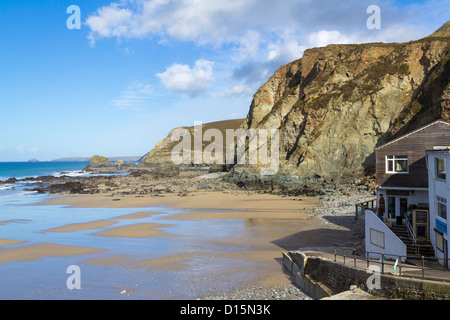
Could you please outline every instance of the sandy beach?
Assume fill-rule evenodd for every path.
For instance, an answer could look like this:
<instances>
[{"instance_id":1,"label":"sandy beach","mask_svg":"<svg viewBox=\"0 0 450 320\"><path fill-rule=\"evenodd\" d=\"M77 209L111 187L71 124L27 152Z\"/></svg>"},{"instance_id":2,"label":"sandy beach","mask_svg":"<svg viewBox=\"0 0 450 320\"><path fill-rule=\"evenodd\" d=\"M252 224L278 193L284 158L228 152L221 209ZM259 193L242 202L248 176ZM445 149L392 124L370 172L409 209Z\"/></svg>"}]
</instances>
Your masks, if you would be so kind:
<instances>
[{"instance_id":1,"label":"sandy beach","mask_svg":"<svg viewBox=\"0 0 450 320\"><path fill-rule=\"evenodd\" d=\"M353 219L351 210L345 215L339 217L346 217L347 225L325 218L331 207L324 208L323 198L309 196L287 197L276 195L245 192L193 192L186 196L171 194L156 197L148 196L122 195L118 197L110 194L86 195L57 195L37 204L41 207L62 206L68 208L91 208L94 216L96 208L108 209L127 208L129 213L89 222L73 223L43 230L44 233L65 234L84 232L93 239L166 239L184 237L183 241L195 243L195 250L186 249L156 257L121 253L105 254L105 250L96 248L95 240L91 241L93 247L65 246L53 244L40 244L24 245L0 251L0 262L34 260L46 257L63 257L73 255L90 256L81 262L86 265L113 268L142 269L148 272L183 272L197 263L207 274L210 262L214 275L197 280L196 286L207 288L215 288L217 283L228 283L226 290L214 289L208 294L199 294L204 299L259 298L262 291L269 292L262 297L274 298L274 294L268 294L276 290L290 293L279 296L283 299L309 299L304 293L292 284L290 277L283 271L280 262L283 250L292 250L303 248L332 252L334 245L347 246L358 245L359 236L355 231L359 225ZM207 226L203 231L202 224L228 227L226 221L240 224L239 231L226 230L227 236L208 234ZM198 230L187 237L172 232L179 223L188 223L193 226L199 225ZM12 240L2 239L0 245L13 244ZM235 278L245 278L245 281L231 281L230 274ZM156 209L151 211L141 210L149 207ZM167 213L171 209L178 209L172 213ZM124 221L127 225L119 225ZM7 221L1 223L12 223Z\"/></svg>"},{"instance_id":2,"label":"sandy beach","mask_svg":"<svg viewBox=\"0 0 450 320\"><path fill-rule=\"evenodd\" d=\"M306 191L302 186L277 189L243 186L227 182L214 175L202 175L197 171L189 171L180 176L161 179L148 174L79 178L47 178L48 187L40 186L34 190L38 201L20 205L21 211L11 211L0 223L7 231L0 241L0 272L11 263L28 272L29 263L37 264L41 270L36 276L48 282L53 282L53 274L68 265L74 264L82 266L83 272L99 274L85 282L85 288L77 297L148 299L310 299L301 289L293 285L289 274L284 272L281 263L283 251L303 249L320 251L325 254L332 254L335 246L360 248L364 245L362 223L354 220L354 203L373 197L363 184L359 189L353 183L323 187L317 182ZM58 297L73 297L59 286ZM42 289L35 289L33 295L43 296ZM52 296L56 288L51 288L45 295ZM52 261L59 261L60 267L49 265Z\"/></svg>"}]
</instances>

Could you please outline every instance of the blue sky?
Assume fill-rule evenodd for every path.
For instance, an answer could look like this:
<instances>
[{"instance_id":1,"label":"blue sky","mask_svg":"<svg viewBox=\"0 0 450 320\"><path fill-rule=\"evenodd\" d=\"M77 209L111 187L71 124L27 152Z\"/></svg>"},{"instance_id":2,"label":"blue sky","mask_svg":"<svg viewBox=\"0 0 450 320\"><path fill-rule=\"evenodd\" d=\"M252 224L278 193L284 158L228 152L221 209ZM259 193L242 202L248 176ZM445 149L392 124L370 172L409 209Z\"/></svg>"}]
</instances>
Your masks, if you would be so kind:
<instances>
[{"instance_id":1,"label":"blue sky","mask_svg":"<svg viewBox=\"0 0 450 320\"><path fill-rule=\"evenodd\" d=\"M333 43L400 42L421 38L434 31L449 19L450 0L443 1L289 0L87 0L1 0L0 5L0 102L1 118L0 161L25 161L29 159L50 160L61 157L102 155L109 156L139 156L145 154L175 126L192 126L196 120L205 122L246 117L253 95L278 67L302 56L304 49ZM381 29L367 29L367 7L374 4L381 8ZM81 11L81 29L67 29L66 22L70 15L66 11L70 5L77 5Z\"/></svg>"}]
</instances>

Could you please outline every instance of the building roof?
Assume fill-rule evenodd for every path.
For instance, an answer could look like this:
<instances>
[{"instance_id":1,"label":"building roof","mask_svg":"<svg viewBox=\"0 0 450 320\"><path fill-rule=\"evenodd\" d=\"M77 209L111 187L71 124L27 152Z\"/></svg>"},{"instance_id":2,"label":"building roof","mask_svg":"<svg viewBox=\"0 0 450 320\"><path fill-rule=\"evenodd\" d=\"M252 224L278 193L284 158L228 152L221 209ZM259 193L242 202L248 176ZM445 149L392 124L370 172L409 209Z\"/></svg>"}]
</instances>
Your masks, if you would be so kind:
<instances>
[{"instance_id":1,"label":"building roof","mask_svg":"<svg viewBox=\"0 0 450 320\"><path fill-rule=\"evenodd\" d=\"M440 124L448 125L450 128L450 123L441 119L434 121L422 127L411 132L400 137L390 141L385 144L374 149L377 150L378 150L387 146L393 143L397 142L406 138L416 133L426 129L430 127L439 123Z\"/></svg>"},{"instance_id":2,"label":"building roof","mask_svg":"<svg viewBox=\"0 0 450 320\"><path fill-rule=\"evenodd\" d=\"M434 154L432 153L441 154L445 154L450 153L450 146L436 146L431 150L426 150L426 154Z\"/></svg>"}]
</instances>

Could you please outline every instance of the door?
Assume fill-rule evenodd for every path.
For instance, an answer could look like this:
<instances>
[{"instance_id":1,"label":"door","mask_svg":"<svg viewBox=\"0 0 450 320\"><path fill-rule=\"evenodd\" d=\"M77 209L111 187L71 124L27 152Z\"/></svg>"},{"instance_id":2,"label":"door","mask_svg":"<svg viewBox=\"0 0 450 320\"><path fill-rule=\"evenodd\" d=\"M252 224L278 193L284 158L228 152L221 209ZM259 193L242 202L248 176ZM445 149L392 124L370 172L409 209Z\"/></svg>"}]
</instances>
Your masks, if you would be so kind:
<instances>
[{"instance_id":1,"label":"door","mask_svg":"<svg viewBox=\"0 0 450 320\"><path fill-rule=\"evenodd\" d=\"M394 197L388 196L387 199L387 209L388 219L394 219L396 210L396 198Z\"/></svg>"},{"instance_id":2,"label":"door","mask_svg":"<svg viewBox=\"0 0 450 320\"><path fill-rule=\"evenodd\" d=\"M422 210L416 209L418 210L413 210L413 227L417 238L428 239L429 239L429 214L428 210Z\"/></svg>"},{"instance_id":3,"label":"door","mask_svg":"<svg viewBox=\"0 0 450 320\"><path fill-rule=\"evenodd\" d=\"M408 199L406 198L399 198L399 216L402 218L404 218L407 211L408 205Z\"/></svg>"}]
</instances>

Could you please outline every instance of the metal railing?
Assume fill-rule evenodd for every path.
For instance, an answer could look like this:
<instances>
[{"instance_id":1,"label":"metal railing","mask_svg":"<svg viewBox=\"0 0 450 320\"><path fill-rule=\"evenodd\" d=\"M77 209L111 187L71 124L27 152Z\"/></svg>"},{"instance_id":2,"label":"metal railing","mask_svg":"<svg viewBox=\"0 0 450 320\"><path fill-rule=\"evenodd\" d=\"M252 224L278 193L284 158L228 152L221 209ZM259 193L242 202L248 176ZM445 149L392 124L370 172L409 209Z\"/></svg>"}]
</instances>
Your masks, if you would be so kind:
<instances>
[{"instance_id":1,"label":"metal railing","mask_svg":"<svg viewBox=\"0 0 450 320\"><path fill-rule=\"evenodd\" d=\"M415 233L411 224L408 218L409 217L405 217L404 219L405 223L409 236L409 237L413 242L416 252L417 253L419 252L419 248L417 242Z\"/></svg>"},{"instance_id":2,"label":"metal railing","mask_svg":"<svg viewBox=\"0 0 450 320\"><path fill-rule=\"evenodd\" d=\"M416 245L417 241L416 240L416 236L412 226L408 218L409 217L405 217L404 219L407 230L410 237Z\"/></svg>"},{"instance_id":3,"label":"metal railing","mask_svg":"<svg viewBox=\"0 0 450 320\"><path fill-rule=\"evenodd\" d=\"M376 207L377 199L372 199L370 200L355 204L355 220L358 220L358 216L363 216L365 212L366 209L370 210L376 214Z\"/></svg>"},{"instance_id":4,"label":"metal railing","mask_svg":"<svg viewBox=\"0 0 450 320\"><path fill-rule=\"evenodd\" d=\"M380 274L393 274L400 276L409 277L442 281L450 282L450 270L443 270L427 266L427 262L432 262L447 261L447 265L449 265L450 259L438 258L432 258L421 256L409 256L395 255L369 251L365 251L365 258L358 257L356 248L342 248L342 254L337 253L337 248L335 245L334 250L334 261L339 263L337 257L341 257L343 265L347 265L349 261L354 268L364 269L360 264L358 267L358 262L365 262L365 270L369 268L370 264L380 264ZM420 265L401 262L407 260L419 260ZM379 260L368 257L371 254L377 254L381 257Z\"/></svg>"}]
</instances>

